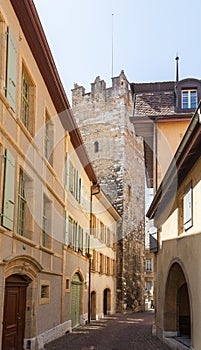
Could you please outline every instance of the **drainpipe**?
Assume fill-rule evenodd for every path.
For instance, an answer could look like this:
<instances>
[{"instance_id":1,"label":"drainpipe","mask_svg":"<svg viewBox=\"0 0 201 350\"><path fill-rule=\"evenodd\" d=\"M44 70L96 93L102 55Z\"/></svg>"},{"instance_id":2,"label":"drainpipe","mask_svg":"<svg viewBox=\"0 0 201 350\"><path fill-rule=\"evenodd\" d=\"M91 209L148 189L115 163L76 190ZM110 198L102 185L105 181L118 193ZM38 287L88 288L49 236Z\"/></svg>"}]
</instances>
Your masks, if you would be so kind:
<instances>
[{"instance_id":1,"label":"drainpipe","mask_svg":"<svg viewBox=\"0 0 201 350\"><path fill-rule=\"evenodd\" d=\"M93 195L100 193L100 185L96 184L94 184L91 186L90 197L90 232L88 240L88 249L89 267L89 278L88 295L88 324L90 324L91 305L91 270L92 260L92 256L90 253L90 236L93 234L92 229L92 201Z\"/></svg>"}]
</instances>

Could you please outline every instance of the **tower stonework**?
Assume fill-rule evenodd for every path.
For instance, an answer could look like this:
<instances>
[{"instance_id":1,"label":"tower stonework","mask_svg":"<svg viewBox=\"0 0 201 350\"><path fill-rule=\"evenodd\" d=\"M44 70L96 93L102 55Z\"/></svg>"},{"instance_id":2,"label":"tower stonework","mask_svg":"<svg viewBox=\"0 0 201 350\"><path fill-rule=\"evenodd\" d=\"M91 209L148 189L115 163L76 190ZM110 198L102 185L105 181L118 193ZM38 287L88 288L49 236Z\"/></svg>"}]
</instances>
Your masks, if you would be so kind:
<instances>
[{"instance_id":1,"label":"tower stonework","mask_svg":"<svg viewBox=\"0 0 201 350\"><path fill-rule=\"evenodd\" d=\"M117 262L116 272L117 276L117 312L132 311L142 310L144 307L144 261L145 257L144 248L144 170L143 147L142 139L135 136L133 126L129 119L133 111L133 107L132 94L130 89L130 85L123 71L116 77L112 78L112 87L106 88L106 82L97 77L91 85L91 92L86 93L84 87L76 84L72 90L72 106L74 114L82 135L89 157L92 163L102 190L103 190L121 216L122 220L118 223Z\"/></svg>"}]
</instances>

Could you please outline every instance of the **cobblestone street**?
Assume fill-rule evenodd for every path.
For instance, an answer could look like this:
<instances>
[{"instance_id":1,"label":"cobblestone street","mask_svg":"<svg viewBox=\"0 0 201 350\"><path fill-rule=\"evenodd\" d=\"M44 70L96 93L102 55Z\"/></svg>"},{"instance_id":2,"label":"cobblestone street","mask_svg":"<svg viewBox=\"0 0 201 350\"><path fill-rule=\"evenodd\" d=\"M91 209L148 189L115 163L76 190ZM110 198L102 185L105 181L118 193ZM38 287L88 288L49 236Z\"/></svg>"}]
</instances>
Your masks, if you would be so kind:
<instances>
[{"instance_id":1,"label":"cobblestone street","mask_svg":"<svg viewBox=\"0 0 201 350\"><path fill-rule=\"evenodd\" d=\"M169 350L169 347L161 342L157 337L153 336L151 332L154 318L153 312L148 312L144 313L140 313L110 316L98 321L92 321L91 324L79 328L59 339L51 343L46 345L45 350L63 350L67 349L80 350L144 350L142 349L150 350L154 350L158 349L163 350Z\"/></svg>"}]
</instances>

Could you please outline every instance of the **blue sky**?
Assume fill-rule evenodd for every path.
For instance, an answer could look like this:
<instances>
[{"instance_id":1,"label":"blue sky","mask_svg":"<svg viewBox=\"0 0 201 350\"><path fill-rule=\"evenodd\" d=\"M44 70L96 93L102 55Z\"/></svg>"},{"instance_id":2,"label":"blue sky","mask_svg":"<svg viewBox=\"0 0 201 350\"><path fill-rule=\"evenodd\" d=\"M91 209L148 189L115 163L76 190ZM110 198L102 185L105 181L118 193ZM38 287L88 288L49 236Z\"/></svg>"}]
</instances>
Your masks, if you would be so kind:
<instances>
[{"instance_id":1,"label":"blue sky","mask_svg":"<svg viewBox=\"0 0 201 350\"><path fill-rule=\"evenodd\" d=\"M117 76L123 68L129 82L142 82L175 80L175 57L177 52L180 58L180 78L193 77L201 79L200 19L201 7L201 1L177 0L97 0L34 0L63 84L65 88L70 102L71 102L71 89L75 83L82 85L89 91L90 85L98 75L107 82L107 86L111 86L112 66L112 15L113 13L114 60L113 76Z\"/></svg>"}]
</instances>

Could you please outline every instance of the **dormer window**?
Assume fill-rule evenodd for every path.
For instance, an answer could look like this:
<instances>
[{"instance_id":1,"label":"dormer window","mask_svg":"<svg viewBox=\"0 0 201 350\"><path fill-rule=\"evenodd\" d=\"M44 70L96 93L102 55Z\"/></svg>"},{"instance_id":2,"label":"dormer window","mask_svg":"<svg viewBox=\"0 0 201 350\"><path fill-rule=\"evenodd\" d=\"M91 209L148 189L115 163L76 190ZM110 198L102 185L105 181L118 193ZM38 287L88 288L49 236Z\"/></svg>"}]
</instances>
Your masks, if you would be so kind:
<instances>
[{"instance_id":1,"label":"dormer window","mask_svg":"<svg viewBox=\"0 0 201 350\"><path fill-rule=\"evenodd\" d=\"M189 89L191 90L186 89L184 90L182 90L182 108L185 109L195 109L197 106L197 89Z\"/></svg>"}]
</instances>

